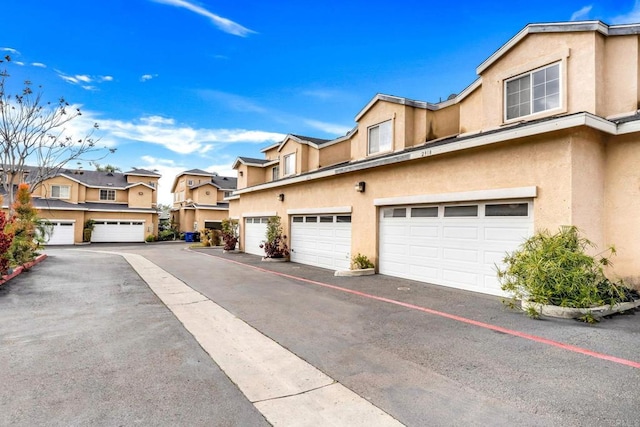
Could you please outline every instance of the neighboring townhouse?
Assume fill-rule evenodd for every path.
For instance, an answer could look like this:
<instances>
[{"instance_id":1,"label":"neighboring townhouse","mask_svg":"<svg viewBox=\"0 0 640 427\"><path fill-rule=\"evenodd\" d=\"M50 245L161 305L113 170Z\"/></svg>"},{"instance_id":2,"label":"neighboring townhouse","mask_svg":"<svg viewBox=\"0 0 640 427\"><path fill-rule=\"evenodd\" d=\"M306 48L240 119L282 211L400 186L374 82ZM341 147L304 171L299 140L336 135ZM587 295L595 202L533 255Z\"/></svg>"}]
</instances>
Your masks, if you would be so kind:
<instances>
[{"instance_id":1,"label":"neighboring townhouse","mask_svg":"<svg viewBox=\"0 0 640 427\"><path fill-rule=\"evenodd\" d=\"M241 220L241 248L247 253L262 254L259 243L264 240L267 216L281 216L293 261L333 269L348 269L351 256L361 253L369 257L384 274L501 296L495 270L506 252L517 248L524 239L539 229L557 230L561 225L575 225L600 247L616 245L615 274L640 287L640 126L640 24L610 26L598 21L528 25L477 67L478 79L460 93L436 104L378 93L355 117L356 127L346 135L331 141L288 135L283 142L263 149L264 159L238 158L234 165L238 175L238 188L231 200L230 215Z\"/></svg>"},{"instance_id":2,"label":"neighboring townhouse","mask_svg":"<svg viewBox=\"0 0 640 427\"><path fill-rule=\"evenodd\" d=\"M172 187L173 199L173 205L171 211L171 221L174 227L182 232L188 232L199 231L203 229L220 229L222 220L228 218L229 203L224 199L231 196L232 192L236 189L237 179L233 177L226 177L198 169L192 169L181 173L175 177Z\"/></svg>"},{"instance_id":3,"label":"neighboring townhouse","mask_svg":"<svg viewBox=\"0 0 640 427\"><path fill-rule=\"evenodd\" d=\"M54 225L47 245L63 245L83 242L83 227L88 220L93 220L94 226L90 242L144 242L148 235L157 236L158 225L157 200L157 185L161 175L144 169L134 169L125 173L89 171L78 169L61 169L36 187L32 193L33 204L39 211L39 216ZM30 166L26 172L24 180L29 183L29 170L34 170ZM5 196L3 208L8 209L8 202Z\"/></svg>"}]
</instances>

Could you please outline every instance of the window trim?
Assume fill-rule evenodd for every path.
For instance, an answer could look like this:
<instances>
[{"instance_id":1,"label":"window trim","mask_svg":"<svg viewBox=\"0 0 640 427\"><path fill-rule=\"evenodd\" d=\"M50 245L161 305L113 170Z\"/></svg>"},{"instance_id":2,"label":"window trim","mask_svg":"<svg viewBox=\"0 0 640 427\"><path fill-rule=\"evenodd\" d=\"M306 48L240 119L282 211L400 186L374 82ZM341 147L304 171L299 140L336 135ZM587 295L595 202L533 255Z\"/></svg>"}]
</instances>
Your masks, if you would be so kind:
<instances>
[{"instance_id":1,"label":"window trim","mask_svg":"<svg viewBox=\"0 0 640 427\"><path fill-rule=\"evenodd\" d=\"M383 154L388 153L393 151L394 141L394 127L393 118L388 120L384 121L368 127L367 130L367 156L374 156ZM375 129L379 129L383 126L388 124L390 128L390 136L389 147L383 150L380 146L380 141L377 142L379 147L378 151L372 152L371 149L371 131Z\"/></svg>"},{"instance_id":2,"label":"window trim","mask_svg":"<svg viewBox=\"0 0 640 427\"><path fill-rule=\"evenodd\" d=\"M111 202L115 202L117 198L116 191L115 189L102 188L100 189L99 190L99 200L102 201ZM108 192L113 192L113 199L110 199L108 196L110 193ZM107 198L103 198L103 191L107 192Z\"/></svg>"},{"instance_id":3,"label":"window trim","mask_svg":"<svg viewBox=\"0 0 640 427\"><path fill-rule=\"evenodd\" d=\"M58 184L52 184L51 187L51 196L49 197L56 199L66 200L70 199L71 195L71 187L70 185ZM54 197L53 192L53 188L57 186L59 195ZM66 189L67 193L66 197L60 194L62 189Z\"/></svg>"},{"instance_id":4,"label":"window trim","mask_svg":"<svg viewBox=\"0 0 640 427\"><path fill-rule=\"evenodd\" d=\"M278 180L280 176L279 167L279 165L276 165L272 167L271 172L271 180L274 181Z\"/></svg>"},{"instance_id":5,"label":"window trim","mask_svg":"<svg viewBox=\"0 0 640 427\"><path fill-rule=\"evenodd\" d=\"M504 78L502 87L503 93L503 123L511 123L525 120L529 120L540 116L556 114L565 110L566 100L565 76L564 74L566 66L563 60L556 60L556 61L529 70L507 78ZM555 66L558 66L558 106L556 107L539 111L533 111L534 107L533 74L540 71L550 68ZM530 77L529 97L530 109L529 114L508 118L508 102L507 83L526 77Z\"/></svg>"}]
</instances>

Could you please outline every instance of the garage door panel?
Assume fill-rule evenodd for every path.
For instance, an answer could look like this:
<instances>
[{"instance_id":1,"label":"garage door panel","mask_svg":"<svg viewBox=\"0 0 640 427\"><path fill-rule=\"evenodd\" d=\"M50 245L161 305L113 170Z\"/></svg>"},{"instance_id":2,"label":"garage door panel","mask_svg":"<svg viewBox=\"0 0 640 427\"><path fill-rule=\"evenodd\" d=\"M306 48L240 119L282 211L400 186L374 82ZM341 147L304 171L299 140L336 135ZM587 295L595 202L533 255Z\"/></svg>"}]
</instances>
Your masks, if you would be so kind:
<instances>
[{"instance_id":1,"label":"garage door panel","mask_svg":"<svg viewBox=\"0 0 640 427\"><path fill-rule=\"evenodd\" d=\"M448 269L444 268L443 271L443 276L442 276L445 281L454 283L459 285L473 287L477 287L478 278L478 274L466 272L455 269Z\"/></svg>"},{"instance_id":2,"label":"garage door panel","mask_svg":"<svg viewBox=\"0 0 640 427\"><path fill-rule=\"evenodd\" d=\"M443 226L443 235L445 238L456 239L473 240L477 240L479 233L477 227L449 226Z\"/></svg>"},{"instance_id":3,"label":"garage door panel","mask_svg":"<svg viewBox=\"0 0 640 427\"><path fill-rule=\"evenodd\" d=\"M144 222L132 220L110 220L106 221L96 221L91 236L91 242L119 242L143 242L145 237L145 229Z\"/></svg>"},{"instance_id":4,"label":"garage door panel","mask_svg":"<svg viewBox=\"0 0 640 427\"><path fill-rule=\"evenodd\" d=\"M522 242L524 237L529 235L529 231L527 228L517 227L493 227L485 226L484 231L484 236L486 241L507 242L514 242L518 244Z\"/></svg>"},{"instance_id":5,"label":"garage door panel","mask_svg":"<svg viewBox=\"0 0 640 427\"><path fill-rule=\"evenodd\" d=\"M51 227L50 234L46 243L46 245L67 245L74 244L75 234L75 224L72 220L68 221L57 221L50 221Z\"/></svg>"},{"instance_id":6,"label":"garage door panel","mask_svg":"<svg viewBox=\"0 0 640 427\"><path fill-rule=\"evenodd\" d=\"M430 246L425 246L409 245L408 248L409 253L413 255L411 258L417 260L414 262L419 262L419 260L426 258L431 258L435 259L439 258L439 248L436 246L428 247Z\"/></svg>"},{"instance_id":7,"label":"garage door panel","mask_svg":"<svg viewBox=\"0 0 640 427\"><path fill-rule=\"evenodd\" d=\"M244 252L260 256L264 255L264 249L259 247L265 239L267 228L267 224L265 218L259 218L249 218L245 219L244 244ZM248 219L252 222L247 222Z\"/></svg>"},{"instance_id":8,"label":"garage door panel","mask_svg":"<svg viewBox=\"0 0 640 427\"><path fill-rule=\"evenodd\" d=\"M439 233L440 227L431 225L414 225L410 227L410 235L416 238L433 238L437 239L439 237Z\"/></svg>"},{"instance_id":9,"label":"garage door panel","mask_svg":"<svg viewBox=\"0 0 640 427\"><path fill-rule=\"evenodd\" d=\"M475 250L462 249L458 249L444 248L443 251L443 257L448 260L461 261L468 262L472 262L474 263L478 261L478 252Z\"/></svg>"}]
</instances>

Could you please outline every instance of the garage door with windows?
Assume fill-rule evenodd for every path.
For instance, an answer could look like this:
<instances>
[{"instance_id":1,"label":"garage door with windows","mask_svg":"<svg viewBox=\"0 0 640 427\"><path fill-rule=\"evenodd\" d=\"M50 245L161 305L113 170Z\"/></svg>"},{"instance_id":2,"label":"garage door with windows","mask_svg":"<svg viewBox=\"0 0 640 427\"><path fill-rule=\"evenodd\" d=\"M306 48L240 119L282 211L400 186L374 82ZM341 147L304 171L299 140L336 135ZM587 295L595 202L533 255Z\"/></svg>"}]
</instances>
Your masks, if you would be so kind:
<instances>
[{"instance_id":1,"label":"garage door with windows","mask_svg":"<svg viewBox=\"0 0 640 427\"><path fill-rule=\"evenodd\" d=\"M143 242L145 238L145 232L144 221L128 220L95 220L94 227L91 237L91 242Z\"/></svg>"},{"instance_id":2,"label":"garage door with windows","mask_svg":"<svg viewBox=\"0 0 640 427\"><path fill-rule=\"evenodd\" d=\"M351 238L351 215L343 214L322 214L320 215L292 215L291 220L291 237L290 242L291 254L290 261L336 270L348 270L350 266Z\"/></svg>"},{"instance_id":3,"label":"garage door with windows","mask_svg":"<svg viewBox=\"0 0 640 427\"><path fill-rule=\"evenodd\" d=\"M257 255L264 256L264 249L260 248L260 246L266 238L268 217L246 217L244 223L244 252L247 253Z\"/></svg>"},{"instance_id":4,"label":"garage door with windows","mask_svg":"<svg viewBox=\"0 0 640 427\"><path fill-rule=\"evenodd\" d=\"M490 201L479 203L443 204L420 206L380 207L379 273L494 295L503 295L496 274L496 265L500 265L506 252L514 250L533 233L532 200L514 201Z\"/></svg>"},{"instance_id":5,"label":"garage door with windows","mask_svg":"<svg viewBox=\"0 0 640 427\"><path fill-rule=\"evenodd\" d=\"M74 245L75 221L71 220L55 220L53 221L49 221L47 239L45 245Z\"/></svg>"}]
</instances>

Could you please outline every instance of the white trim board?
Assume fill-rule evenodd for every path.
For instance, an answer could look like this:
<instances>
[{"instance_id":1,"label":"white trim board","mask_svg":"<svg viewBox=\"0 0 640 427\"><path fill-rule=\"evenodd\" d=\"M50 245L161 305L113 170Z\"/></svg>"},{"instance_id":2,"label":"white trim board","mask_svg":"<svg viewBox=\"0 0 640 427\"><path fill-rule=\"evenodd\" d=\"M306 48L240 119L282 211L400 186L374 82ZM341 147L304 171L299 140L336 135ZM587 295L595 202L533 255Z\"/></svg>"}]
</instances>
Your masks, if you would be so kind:
<instances>
[{"instance_id":1,"label":"white trim board","mask_svg":"<svg viewBox=\"0 0 640 427\"><path fill-rule=\"evenodd\" d=\"M286 213L290 215L305 214L331 214L352 213L352 206L342 206L340 207L333 207L311 208L306 208L288 209Z\"/></svg>"},{"instance_id":2,"label":"white trim board","mask_svg":"<svg viewBox=\"0 0 640 427\"><path fill-rule=\"evenodd\" d=\"M374 199L374 206L384 206L413 204L427 204L453 202L510 199L529 198L533 198L537 196L537 187L532 186L530 187L522 187L461 192L443 193L398 197L382 198Z\"/></svg>"}]
</instances>

